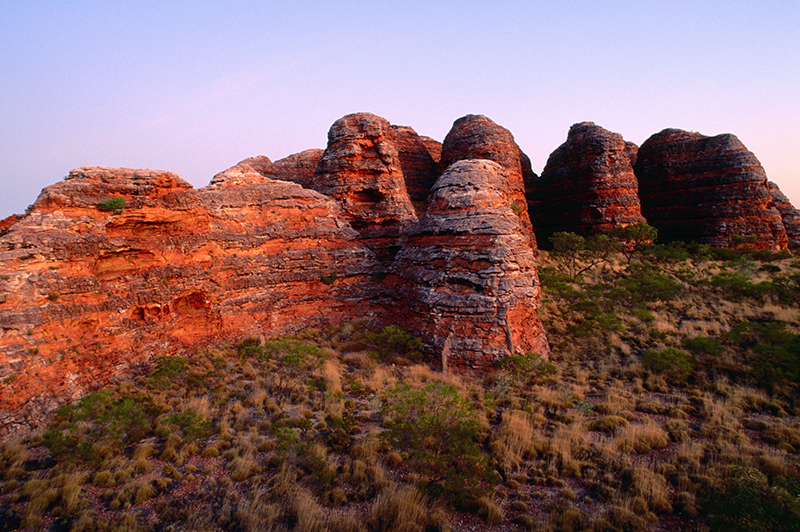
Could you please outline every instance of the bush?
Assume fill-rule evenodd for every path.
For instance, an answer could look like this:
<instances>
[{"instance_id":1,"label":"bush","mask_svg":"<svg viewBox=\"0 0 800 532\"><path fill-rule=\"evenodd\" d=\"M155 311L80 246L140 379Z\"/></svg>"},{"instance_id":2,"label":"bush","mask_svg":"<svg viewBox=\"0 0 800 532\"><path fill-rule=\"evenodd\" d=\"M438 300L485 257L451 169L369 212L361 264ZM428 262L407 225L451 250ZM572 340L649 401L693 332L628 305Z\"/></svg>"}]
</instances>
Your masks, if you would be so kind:
<instances>
[{"instance_id":1,"label":"bush","mask_svg":"<svg viewBox=\"0 0 800 532\"><path fill-rule=\"evenodd\" d=\"M693 357L686 352L679 349L670 347L660 351L652 350L647 350L643 356L643 364L648 368L654 371L662 374L669 380L674 383L684 383L694 370L696 363Z\"/></svg>"},{"instance_id":2,"label":"bush","mask_svg":"<svg viewBox=\"0 0 800 532\"><path fill-rule=\"evenodd\" d=\"M469 400L460 394L454 386L436 382L431 382L419 389L413 389L405 383L400 383L387 390L381 410L384 416L385 436L391 444L409 453L411 467L427 478L427 487L432 491L451 495L457 504L464 504L475 495L479 481L487 476L487 462L479 444L479 424L476 412Z\"/></svg>"},{"instance_id":3,"label":"bush","mask_svg":"<svg viewBox=\"0 0 800 532\"><path fill-rule=\"evenodd\" d=\"M127 204L125 199L121 197L113 197L100 201L97 205L98 209L105 211L112 211L119 212L126 208Z\"/></svg>"},{"instance_id":4,"label":"bush","mask_svg":"<svg viewBox=\"0 0 800 532\"><path fill-rule=\"evenodd\" d=\"M382 331L375 333L371 332L366 335L368 339L376 349L380 358L385 361L390 361L397 357L402 357L411 360L418 360L422 358L421 350L424 346L422 340L414 336L407 330L394 325L386 326Z\"/></svg>"}]
</instances>

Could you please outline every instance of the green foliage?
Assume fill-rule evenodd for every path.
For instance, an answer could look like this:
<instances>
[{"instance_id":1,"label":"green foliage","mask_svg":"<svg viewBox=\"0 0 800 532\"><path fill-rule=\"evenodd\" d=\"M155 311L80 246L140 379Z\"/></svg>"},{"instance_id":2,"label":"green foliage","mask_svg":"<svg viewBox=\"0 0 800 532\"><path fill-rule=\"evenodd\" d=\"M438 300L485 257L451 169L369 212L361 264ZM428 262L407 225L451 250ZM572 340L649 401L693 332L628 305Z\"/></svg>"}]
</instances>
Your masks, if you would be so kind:
<instances>
[{"instance_id":1,"label":"green foliage","mask_svg":"<svg viewBox=\"0 0 800 532\"><path fill-rule=\"evenodd\" d=\"M398 357L402 357L411 360L418 360L422 358L421 350L423 349L424 343L407 330L397 326L391 325L378 332L370 332L366 335L369 340L377 351L380 358L385 361L390 361Z\"/></svg>"},{"instance_id":2,"label":"green foliage","mask_svg":"<svg viewBox=\"0 0 800 532\"><path fill-rule=\"evenodd\" d=\"M630 272L629 276L619 280L618 285L625 290L613 295L624 297L634 304L641 304L645 302L660 301L671 301L680 295L683 289L682 285L672 277L647 262L633 264L629 267Z\"/></svg>"},{"instance_id":3,"label":"green foliage","mask_svg":"<svg viewBox=\"0 0 800 532\"><path fill-rule=\"evenodd\" d=\"M735 478L722 490L704 493L704 506L710 515L711 531L740 532L800 532L800 479L796 477L780 477L770 484L766 476L756 470L741 468Z\"/></svg>"},{"instance_id":4,"label":"green foliage","mask_svg":"<svg viewBox=\"0 0 800 532\"><path fill-rule=\"evenodd\" d=\"M552 376L558 373L557 367L548 360L543 358L538 353L526 352L527 353L507 356L500 363L500 368L506 371L516 380L522 380L527 383L531 378Z\"/></svg>"},{"instance_id":5,"label":"green foliage","mask_svg":"<svg viewBox=\"0 0 800 532\"><path fill-rule=\"evenodd\" d=\"M767 282L757 283L753 283L749 274L741 271L737 272L726 272L724 271L711 278L710 285L723 292L729 299L737 301L746 298L760 298L773 291L772 283Z\"/></svg>"},{"instance_id":6,"label":"green foliage","mask_svg":"<svg viewBox=\"0 0 800 532\"><path fill-rule=\"evenodd\" d=\"M800 382L800 335L792 331L786 324L779 322L770 322L762 323L747 321L741 323L730 332L728 338L746 350L748 362L752 365L752 373L758 385L774 391L787 386L796 387Z\"/></svg>"},{"instance_id":7,"label":"green foliage","mask_svg":"<svg viewBox=\"0 0 800 532\"><path fill-rule=\"evenodd\" d=\"M334 271L330 271L329 275L321 277L320 281L327 285L331 285L335 282L338 277L338 274Z\"/></svg>"},{"instance_id":8,"label":"green foliage","mask_svg":"<svg viewBox=\"0 0 800 532\"><path fill-rule=\"evenodd\" d=\"M682 342L683 347L693 352L694 353L715 356L722 354L725 350L724 346L717 339L703 336L699 336L691 338L685 338Z\"/></svg>"},{"instance_id":9,"label":"green foliage","mask_svg":"<svg viewBox=\"0 0 800 532\"><path fill-rule=\"evenodd\" d=\"M268 359L269 355L262 346L259 339L250 337L251 338L246 338L234 345L238 354L242 359L253 358L261 358Z\"/></svg>"},{"instance_id":10,"label":"green foliage","mask_svg":"<svg viewBox=\"0 0 800 532\"><path fill-rule=\"evenodd\" d=\"M556 232L550 238L553 247L551 253L560 260L565 271L573 281L582 273L591 269L607 260L608 256L619 248L619 241L606 234L599 234L587 238L571 232Z\"/></svg>"},{"instance_id":11,"label":"green foliage","mask_svg":"<svg viewBox=\"0 0 800 532\"><path fill-rule=\"evenodd\" d=\"M177 380L185 376L188 370L188 362L185 357L160 357L156 360L154 370L150 373L149 383L151 387L161 389L167 388L175 384Z\"/></svg>"},{"instance_id":12,"label":"green foliage","mask_svg":"<svg viewBox=\"0 0 800 532\"><path fill-rule=\"evenodd\" d=\"M417 390L404 383L400 383L387 390L382 407L386 437L390 444L409 453L411 466L419 473L427 478L425 483L430 491L450 495L458 505L478 495L479 481L487 476L487 462L479 443L479 425L476 411L468 399L460 394L454 386L438 382L431 382Z\"/></svg>"},{"instance_id":13,"label":"green foliage","mask_svg":"<svg viewBox=\"0 0 800 532\"><path fill-rule=\"evenodd\" d=\"M75 457L85 460L101 458L95 454L96 445L103 444L118 450L127 444L134 443L151 434L157 410L148 396L125 396L114 398L111 392L104 390L84 396L78 403L61 407L43 435L44 444L56 458ZM80 429L79 423L92 425L92 430L84 431Z\"/></svg>"},{"instance_id":14,"label":"green foliage","mask_svg":"<svg viewBox=\"0 0 800 532\"><path fill-rule=\"evenodd\" d=\"M307 371L315 367L324 356L324 351L317 345L303 341L292 339L284 338L266 342L263 347L263 356L277 358L285 368L300 371Z\"/></svg>"},{"instance_id":15,"label":"green foliage","mask_svg":"<svg viewBox=\"0 0 800 532\"><path fill-rule=\"evenodd\" d=\"M648 368L654 371L662 374L669 380L674 383L684 383L694 370L696 363L695 359L685 351L675 348L669 347L660 351L652 350L647 350L643 356L643 364Z\"/></svg>"},{"instance_id":16,"label":"green foliage","mask_svg":"<svg viewBox=\"0 0 800 532\"><path fill-rule=\"evenodd\" d=\"M163 421L163 424L182 431L186 441L191 441L200 438L205 438L210 436L212 428L211 422L205 419L203 415L193 410L188 410L181 413L168 415Z\"/></svg>"},{"instance_id":17,"label":"green foliage","mask_svg":"<svg viewBox=\"0 0 800 532\"><path fill-rule=\"evenodd\" d=\"M106 211L112 211L119 212L126 208L127 204L125 199L121 197L112 197L107 199L100 201L97 206L99 210Z\"/></svg>"},{"instance_id":18,"label":"green foliage","mask_svg":"<svg viewBox=\"0 0 800 532\"><path fill-rule=\"evenodd\" d=\"M620 226L616 226L609 231L609 236L620 243L618 247L625 256L629 264L636 253L641 252L646 244L652 243L657 240L658 233L657 229L644 222L638 222L624 227Z\"/></svg>"}]
</instances>

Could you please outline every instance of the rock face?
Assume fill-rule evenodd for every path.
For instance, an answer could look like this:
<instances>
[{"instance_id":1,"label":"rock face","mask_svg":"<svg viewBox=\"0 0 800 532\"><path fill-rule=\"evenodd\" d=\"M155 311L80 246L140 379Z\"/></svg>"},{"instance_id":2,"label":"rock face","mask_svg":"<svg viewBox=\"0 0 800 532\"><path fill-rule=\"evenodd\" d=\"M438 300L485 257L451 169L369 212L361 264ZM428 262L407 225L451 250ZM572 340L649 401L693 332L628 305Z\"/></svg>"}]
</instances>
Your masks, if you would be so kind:
<instances>
[{"instance_id":1,"label":"rock face","mask_svg":"<svg viewBox=\"0 0 800 532\"><path fill-rule=\"evenodd\" d=\"M551 154L540 177L526 182L526 192L531 219L538 241L543 245L547 244L551 235L556 232L565 231L585 235L592 235L619 225L625 225L646 221L642 215L638 195L638 186L631 161L635 160L636 146L623 140L622 136L611 132L590 122L584 122L571 126L566 141Z\"/></svg>"},{"instance_id":2,"label":"rock face","mask_svg":"<svg viewBox=\"0 0 800 532\"><path fill-rule=\"evenodd\" d=\"M396 146L399 154L401 166L405 181L406 189L411 200L418 208L417 213L420 214L419 210L426 200L438 176L438 162L433 159L426 145L418 134L410 127L393 125Z\"/></svg>"},{"instance_id":3,"label":"rock face","mask_svg":"<svg viewBox=\"0 0 800 532\"><path fill-rule=\"evenodd\" d=\"M438 164L440 163L442 150L442 143L430 137L425 136L421 136L420 139L423 143L428 151L432 159Z\"/></svg>"},{"instance_id":4,"label":"rock face","mask_svg":"<svg viewBox=\"0 0 800 532\"><path fill-rule=\"evenodd\" d=\"M259 156L246 159L234 166L214 176L210 184L213 187L239 186L262 182L270 179L295 182L307 188L311 186L316 168L324 150L310 149L274 162L265 156Z\"/></svg>"},{"instance_id":5,"label":"rock face","mask_svg":"<svg viewBox=\"0 0 800 532\"><path fill-rule=\"evenodd\" d=\"M754 247L766 249L786 249L788 241L780 213L771 205L772 201L765 173L758 160L734 135L724 134L711 137L675 129L667 129L650 137L639 149L635 170L638 180L642 214L659 232L659 240L693 240L719 247L732 246L735 236L755 235Z\"/></svg>"},{"instance_id":6,"label":"rock face","mask_svg":"<svg viewBox=\"0 0 800 532\"><path fill-rule=\"evenodd\" d=\"M792 205L790 200L780 190L777 184L772 181L768 182L773 201L772 205L776 208L781 215L783 224L786 231L790 247L795 248L800 247L800 211Z\"/></svg>"},{"instance_id":7,"label":"rock face","mask_svg":"<svg viewBox=\"0 0 800 532\"><path fill-rule=\"evenodd\" d=\"M506 355L531 351L547 356L549 347L537 314L540 292L533 249L530 244L528 231L512 208L512 191L518 178L498 163L487 160L461 160L453 163L434 185L426 212L411 232L407 244L399 253L392 267L392 275L387 282L408 306L405 316L409 327L424 333L439 349L449 352L447 365L461 369L486 370Z\"/></svg>"},{"instance_id":8,"label":"rock face","mask_svg":"<svg viewBox=\"0 0 800 532\"><path fill-rule=\"evenodd\" d=\"M86 167L71 172L68 179L45 189L29 213L0 239L0 379L14 377L0 388L0 436L18 433L46 421L46 414L64 402L101 385L128 377L150 359L248 336L280 334L331 321L366 317L383 310L369 275L379 266L372 252L356 240L358 234L343 220L336 202L293 183L265 179L256 183L195 190L172 172ZM97 204L110 197L124 197L128 206L118 211L99 211ZM338 278L330 285L320 280L335 272Z\"/></svg>"},{"instance_id":9,"label":"rock face","mask_svg":"<svg viewBox=\"0 0 800 532\"><path fill-rule=\"evenodd\" d=\"M418 218L407 191L394 131L386 119L367 113L357 113L343 117L334 123L328 132L328 145L318 164L312 185L313 189L331 198L341 206L344 217L383 261L391 260L392 251L398 240Z\"/></svg>"},{"instance_id":10,"label":"rock face","mask_svg":"<svg viewBox=\"0 0 800 532\"><path fill-rule=\"evenodd\" d=\"M444 171L456 161L470 159L487 159L497 162L509 172L509 196L512 208L519 218L524 231L528 234L533 248L537 249L530 218L526 208L525 187L526 176L530 179L533 175L528 157L521 151L510 131L498 125L484 115L467 115L455 121L443 143L440 164L440 168Z\"/></svg>"}]
</instances>

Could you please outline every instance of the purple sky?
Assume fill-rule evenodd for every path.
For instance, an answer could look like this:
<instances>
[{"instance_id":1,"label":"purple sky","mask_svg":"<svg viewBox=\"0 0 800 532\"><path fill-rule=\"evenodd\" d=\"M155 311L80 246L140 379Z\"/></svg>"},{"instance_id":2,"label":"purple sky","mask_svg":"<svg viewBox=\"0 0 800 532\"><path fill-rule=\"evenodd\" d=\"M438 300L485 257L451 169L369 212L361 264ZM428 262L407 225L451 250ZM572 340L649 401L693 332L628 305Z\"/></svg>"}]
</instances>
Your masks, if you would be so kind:
<instances>
[{"instance_id":1,"label":"purple sky","mask_svg":"<svg viewBox=\"0 0 800 532\"><path fill-rule=\"evenodd\" d=\"M383 1L201 2L0 0L0 217L23 212L43 188L61 179L73 168L87 164L173 170L200 188L216 173L247 157L264 154L275 160L308 148L325 148L327 130L336 119L351 112L368 111L442 141L455 119L470 113L484 114L511 130L538 174L573 122L592 121L638 144L668 126L709 134L735 133L763 164L769 177L800 207L800 1L716 1L496 1L387 2Z\"/></svg>"}]
</instances>

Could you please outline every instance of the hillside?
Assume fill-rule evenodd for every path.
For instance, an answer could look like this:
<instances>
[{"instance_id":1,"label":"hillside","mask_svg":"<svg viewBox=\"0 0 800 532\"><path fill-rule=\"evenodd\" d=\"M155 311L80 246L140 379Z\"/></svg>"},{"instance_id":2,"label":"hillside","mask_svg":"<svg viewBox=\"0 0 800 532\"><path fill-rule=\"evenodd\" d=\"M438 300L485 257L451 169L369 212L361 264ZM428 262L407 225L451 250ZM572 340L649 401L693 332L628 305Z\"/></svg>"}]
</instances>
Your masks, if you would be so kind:
<instances>
[{"instance_id":1,"label":"hillside","mask_svg":"<svg viewBox=\"0 0 800 532\"><path fill-rule=\"evenodd\" d=\"M798 397L800 359L800 262L788 252L713 249L704 245L648 245L630 259L618 253L573 278L593 258L585 252L573 262L559 250L538 255L543 294L540 314L551 344L550 362L531 353L506 358L498 370L485 375L444 374L421 359L422 340L400 328L361 321L312 329L276 339L249 338L227 347L199 349L185 356L157 358L134 378L105 388L59 410L45 431L2 445L1 530L327 530L331 531L482 530L798 530L800 526L800 403Z\"/></svg>"}]
</instances>

